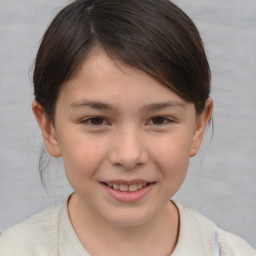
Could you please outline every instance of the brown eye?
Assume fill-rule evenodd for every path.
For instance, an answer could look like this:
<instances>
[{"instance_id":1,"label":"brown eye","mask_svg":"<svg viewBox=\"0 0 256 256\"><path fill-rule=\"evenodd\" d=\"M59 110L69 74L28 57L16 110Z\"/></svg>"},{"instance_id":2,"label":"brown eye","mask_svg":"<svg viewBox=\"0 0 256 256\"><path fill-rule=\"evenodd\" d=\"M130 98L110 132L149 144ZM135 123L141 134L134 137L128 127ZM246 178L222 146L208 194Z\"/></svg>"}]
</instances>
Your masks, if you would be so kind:
<instances>
[{"instance_id":1,"label":"brown eye","mask_svg":"<svg viewBox=\"0 0 256 256\"><path fill-rule=\"evenodd\" d=\"M170 119L165 117L157 116L158 117L154 117L150 119L149 124L152 125L165 125L170 123L173 121Z\"/></svg>"},{"instance_id":2,"label":"brown eye","mask_svg":"<svg viewBox=\"0 0 256 256\"><path fill-rule=\"evenodd\" d=\"M90 124L95 125L102 125L104 123L104 119L102 118L97 117L95 118L91 118L90 123Z\"/></svg>"},{"instance_id":3,"label":"brown eye","mask_svg":"<svg viewBox=\"0 0 256 256\"><path fill-rule=\"evenodd\" d=\"M157 125L162 124L166 121L166 118L160 117L156 117L152 118L152 123Z\"/></svg>"},{"instance_id":4,"label":"brown eye","mask_svg":"<svg viewBox=\"0 0 256 256\"><path fill-rule=\"evenodd\" d=\"M107 124L106 120L104 118L98 117L91 117L93 118L89 118L87 119L82 121L83 124L87 124L93 126L101 126Z\"/></svg>"}]
</instances>

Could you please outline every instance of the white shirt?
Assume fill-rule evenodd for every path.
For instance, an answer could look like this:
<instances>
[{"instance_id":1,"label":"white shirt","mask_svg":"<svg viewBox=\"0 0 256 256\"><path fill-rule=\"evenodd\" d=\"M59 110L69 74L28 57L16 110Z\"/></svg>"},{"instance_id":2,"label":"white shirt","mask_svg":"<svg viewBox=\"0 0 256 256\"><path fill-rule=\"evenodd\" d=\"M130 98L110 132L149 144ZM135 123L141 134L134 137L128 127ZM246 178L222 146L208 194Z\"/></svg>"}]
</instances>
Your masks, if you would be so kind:
<instances>
[{"instance_id":1,"label":"white shirt","mask_svg":"<svg viewBox=\"0 0 256 256\"><path fill-rule=\"evenodd\" d=\"M48 209L47 209L25 221L4 231L0 239L0 256L90 256L79 240L73 228L68 215L67 206L67 201ZM176 204L178 208L180 216L180 225L178 241L174 251L170 256L256 256L256 251L241 238L233 234L224 231L220 229L210 220L194 210L186 208L179 204Z\"/></svg>"}]
</instances>

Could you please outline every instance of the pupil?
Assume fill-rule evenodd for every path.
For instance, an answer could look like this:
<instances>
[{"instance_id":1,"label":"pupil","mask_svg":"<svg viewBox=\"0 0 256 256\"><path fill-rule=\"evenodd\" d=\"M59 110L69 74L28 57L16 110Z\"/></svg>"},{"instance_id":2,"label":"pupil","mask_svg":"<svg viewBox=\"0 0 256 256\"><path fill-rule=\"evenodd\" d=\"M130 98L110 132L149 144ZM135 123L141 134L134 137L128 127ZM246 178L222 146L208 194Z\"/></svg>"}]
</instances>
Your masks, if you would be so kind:
<instances>
[{"instance_id":1,"label":"pupil","mask_svg":"<svg viewBox=\"0 0 256 256\"><path fill-rule=\"evenodd\" d=\"M93 118L91 121L92 124L95 125L101 125L103 123L103 119L101 118Z\"/></svg>"},{"instance_id":2,"label":"pupil","mask_svg":"<svg viewBox=\"0 0 256 256\"><path fill-rule=\"evenodd\" d=\"M162 117L154 117L156 118L152 118L153 123L156 124L163 124L165 119Z\"/></svg>"}]
</instances>

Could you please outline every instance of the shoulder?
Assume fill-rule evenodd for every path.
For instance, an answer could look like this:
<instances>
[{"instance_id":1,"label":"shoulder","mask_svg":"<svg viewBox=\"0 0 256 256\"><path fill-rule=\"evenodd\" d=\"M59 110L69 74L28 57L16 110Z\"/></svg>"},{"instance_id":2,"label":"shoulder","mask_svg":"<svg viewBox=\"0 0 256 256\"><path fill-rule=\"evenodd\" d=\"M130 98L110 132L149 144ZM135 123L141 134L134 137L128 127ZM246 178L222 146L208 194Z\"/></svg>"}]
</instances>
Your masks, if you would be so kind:
<instances>
[{"instance_id":1,"label":"shoulder","mask_svg":"<svg viewBox=\"0 0 256 256\"><path fill-rule=\"evenodd\" d=\"M245 240L238 236L232 233L224 231L224 230L217 228L216 231L218 236L218 240L220 251L221 252L223 256L229 255L240 256L256 256L256 250L249 245Z\"/></svg>"},{"instance_id":2,"label":"shoulder","mask_svg":"<svg viewBox=\"0 0 256 256\"><path fill-rule=\"evenodd\" d=\"M212 252L216 246L215 250L220 252L215 255L225 256L230 256L228 255L237 256L256 256L256 250L251 247L245 240L238 236L234 234L225 231L217 227L217 225L211 220L205 216L198 212L192 209L183 206L179 204L176 204L180 214L180 233L187 241L187 245L192 244L197 244L202 247L205 244L205 252L212 256L211 250Z\"/></svg>"},{"instance_id":3,"label":"shoulder","mask_svg":"<svg viewBox=\"0 0 256 256\"><path fill-rule=\"evenodd\" d=\"M11 255L17 256L22 255L30 256L35 255L58 255L54 252L58 249L54 247L56 247L58 236L58 222L60 209L63 204L59 204L34 215L27 220L21 223L11 227L2 232L0 239L0 256Z\"/></svg>"}]
</instances>

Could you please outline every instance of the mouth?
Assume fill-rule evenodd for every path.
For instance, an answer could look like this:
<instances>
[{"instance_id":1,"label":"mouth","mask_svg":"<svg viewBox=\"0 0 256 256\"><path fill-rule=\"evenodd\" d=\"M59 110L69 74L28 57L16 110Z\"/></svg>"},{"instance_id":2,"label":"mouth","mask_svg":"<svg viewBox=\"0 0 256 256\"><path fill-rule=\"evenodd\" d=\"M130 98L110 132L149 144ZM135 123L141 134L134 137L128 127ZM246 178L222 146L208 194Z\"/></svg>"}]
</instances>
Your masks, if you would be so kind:
<instances>
[{"instance_id":1,"label":"mouth","mask_svg":"<svg viewBox=\"0 0 256 256\"><path fill-rule=\"evenodd\" d=\"M152 188L156 182L147 182L139 180L135 181L128 182L124 181L114 181L100 182L100 183L103 187L107 193L109 195L114 199L124 203L130 203L135 202L140 200L150 193L150 192Z\"/></svg>"},{"instance_id":2,"label":"mouth","mask_svg":"<svg viewBox=\"0 0 256 256\"><path fill-rule=\"evenodd\" d=\"M142 189L147 186L151 185L154 182L149 183L145 182L141 183L127 184L109 183L111 182L104 183L106 182L102 182L102 184L106 186L115 190L117 190L121 192L135 192Z\"/></svg>"}]
</instances>

